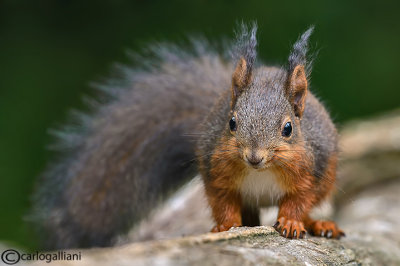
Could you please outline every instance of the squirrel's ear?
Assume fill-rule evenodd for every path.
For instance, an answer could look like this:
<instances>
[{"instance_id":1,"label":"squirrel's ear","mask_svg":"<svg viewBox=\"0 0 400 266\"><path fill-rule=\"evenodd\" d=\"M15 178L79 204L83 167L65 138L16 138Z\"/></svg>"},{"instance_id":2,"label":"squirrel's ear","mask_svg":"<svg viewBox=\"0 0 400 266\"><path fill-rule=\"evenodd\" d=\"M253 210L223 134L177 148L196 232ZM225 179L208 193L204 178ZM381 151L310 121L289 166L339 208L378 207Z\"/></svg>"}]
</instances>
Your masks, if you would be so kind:
<instances>
[{"instance_id":1,"label":"squirrel's ear","mask_svg":"<svg viewBox=\"0 0 400 266\"><path fill-rule=\"evenodd\" d=\"M290 75L288 81L288 94L289 100L293 107L295 115L301 118L305 107L305 101L308 87L308 83L304 67L303 65L297 65L294 69Z\"/></svg>"},{"instance_id":2,"label":"squirrel's ear","mask_svg":"<svg viewBox=\"0 0 400 266\"><path fill-rule=\"evenodd\" d=\"M251 80L252 73L246 61L243 57L241 57L238 62L234 72L232 76L232 85L231 89L232 99L231 103L232 107L235 105L237 99L249 84Z\"/></svg>"},{"instance_id":3,"label":"squirrel's ear","mask_svg":"<svg viewBox=\"0 0 400 266\"><path fill-rule=\"evenodd\" d=\"M256 37L257 25L254 23L249 27L245 24L242 23L239 27L239 29L236 33L237 40L231 52L233 58L237 63L234 72L232 76L231 99L231 108L233 109L236 103L238 97L242 94L244 90L251 82L253 65L255 61L256 57L256 48L257 42Z\"/></svg>"},{"instance_id":4,"label":"squirrel's ear","mask_svg":"<svg viewBox=\"0 0 400 266\"><path fill-rule=\"evenodd\" d=\"M307 93L308 87L308 81L307 79L308 75L311 71L311 62L307 59L308 45L308 40L310 36L313 31L314 27L312 25L307 31L303 33L293 46L292 52L289 57L288 76L286 94L289 100L293 107L296 116L301 118L305 107L305 101Z\"/></svg>"}]
</instances>

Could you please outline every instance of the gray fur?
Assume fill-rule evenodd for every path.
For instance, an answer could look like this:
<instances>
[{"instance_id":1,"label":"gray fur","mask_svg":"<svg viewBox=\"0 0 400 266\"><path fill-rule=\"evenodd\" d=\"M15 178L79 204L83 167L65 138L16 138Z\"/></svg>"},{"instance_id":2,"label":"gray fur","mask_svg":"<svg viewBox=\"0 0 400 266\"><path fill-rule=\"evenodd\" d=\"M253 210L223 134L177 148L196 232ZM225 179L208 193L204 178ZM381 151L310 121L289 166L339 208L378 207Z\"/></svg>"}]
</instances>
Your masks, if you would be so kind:
<instances>
[{"instance_id":1,"label":"gray fur","mask_svg":"<svg viewBox=\"0 0 400 266\"><path fill-rule=\"evenodd\" d=\"M318 179L322 178L327 166L328 160L331 155L338 153L338 145L337 147L338 139L337 132L335 126L332 122L328 113L324 107L312 93L309 93L306 99L306 106L301 123L301 128L305 141L308 145L311 152L314 163L313 175Z\"/></svg>"},{"instance_id":2,"label":"gray fur","mask_svg":"<svg viewBox=\"0 0 400 266\"><path fill-rule=\"evenodd\" d=\"M282 138L280 131L282 121L285 115L291 115L291 106L284 93L285 90L286 72L276 68L262 69L255 71L252 83L239 98L235 109L238 128L236 133L236 137L244 146L251 147L260 147L270 149L277 143L278 139Z\"/></svg>"},{"instance_id":3,"label":"gray fur","mask_svg":"<svg viewBox=\"0 0 400 266\"><path fill-rule=\"evenodd\" d=\"M54 132L60 141L52 146L60 151L60 159L51 165L39 182L38 191L35 196L35 207L31 218L40 225L46 249L110 245L116 235L122 233L138 221L146 216L151 209L172 190L176 188L196 173L194 145L198 125L205 117L223 89L229 87L231 69L224 64L221 58L204 42L193 42L190 52L172 45L164 44L153 46L150 50L151 57L136 56L135 60L142 63L135 68L118 67L118 78L99 89L107 94L108 101L99 105L95 103L91 115L75 113L75 124Z\"/></svg>"}]
</instances>

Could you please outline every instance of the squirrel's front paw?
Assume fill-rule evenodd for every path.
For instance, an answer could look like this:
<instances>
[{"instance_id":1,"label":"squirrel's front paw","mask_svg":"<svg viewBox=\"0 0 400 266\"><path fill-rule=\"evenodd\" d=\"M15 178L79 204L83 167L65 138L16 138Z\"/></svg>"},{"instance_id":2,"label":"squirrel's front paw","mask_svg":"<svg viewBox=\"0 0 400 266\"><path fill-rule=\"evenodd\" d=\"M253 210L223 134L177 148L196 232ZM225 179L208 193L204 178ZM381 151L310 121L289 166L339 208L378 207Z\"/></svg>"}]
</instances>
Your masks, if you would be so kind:
<instances>
[{"instance_id":1,"label":"squirrel's front paw","mask_svg":"<svg viewBox=\"0 0 400 266\"><path fill-rule=\"evenodd\" d=\"M273 227L279 232L281 236L283 236L287 238L291 238L296 239L303 238L306 234L306 230L305 230L303 222L296 220L288 219L284 217L280 217L277 221Z\"/></svg>"},{"instance_id":2,"label":"squirrel's front paw","mask_svg":"<svg viewBox=\"0 0 400 266\"><path fill-rule=\"evenodd\" d=\"M229 230L232 227L237 227L241 226L240 224L236 223L225 223L223 224L217 225L212 228L211 232L221 232Z\"/></svg>"},{"instance_id":3,"label":"squirrel's front paw","mask_svg":"<svg viewBox=\"0 0 400 266\"><path fill-rule=\"evenodd\" d=\"M314 221L308 226L311 234L315 236L319 236L329 238L335 238L339 239L340 237L345 236L345 233L337 227L336 223L335 223L331 221L320 221L316 220L318 221Z\"/></svg>"}]
</instances>

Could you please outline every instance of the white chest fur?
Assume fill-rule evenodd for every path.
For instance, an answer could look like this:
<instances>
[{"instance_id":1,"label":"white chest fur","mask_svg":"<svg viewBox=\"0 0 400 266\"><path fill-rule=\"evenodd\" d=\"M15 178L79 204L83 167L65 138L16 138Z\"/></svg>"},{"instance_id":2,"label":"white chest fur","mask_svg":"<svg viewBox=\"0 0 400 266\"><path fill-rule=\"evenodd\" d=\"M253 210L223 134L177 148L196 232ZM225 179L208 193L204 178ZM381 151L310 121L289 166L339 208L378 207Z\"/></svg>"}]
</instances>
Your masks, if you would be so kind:
<instances>
[{"instance_id":1,"label":"white chest fur","mask_svg":"<svg viewBox=\"0 0 400 266\"><path fill-rule=\"evenodd\" d=\"M244 178L240 188L242 199L245 204L255 204L259 206L269 206L276 203L284 194L284 191L278 183L277 180L279 177L274 172L270 170L258 171L254 169L249 169L248 174Z\"/></svg>"}]
</instances>

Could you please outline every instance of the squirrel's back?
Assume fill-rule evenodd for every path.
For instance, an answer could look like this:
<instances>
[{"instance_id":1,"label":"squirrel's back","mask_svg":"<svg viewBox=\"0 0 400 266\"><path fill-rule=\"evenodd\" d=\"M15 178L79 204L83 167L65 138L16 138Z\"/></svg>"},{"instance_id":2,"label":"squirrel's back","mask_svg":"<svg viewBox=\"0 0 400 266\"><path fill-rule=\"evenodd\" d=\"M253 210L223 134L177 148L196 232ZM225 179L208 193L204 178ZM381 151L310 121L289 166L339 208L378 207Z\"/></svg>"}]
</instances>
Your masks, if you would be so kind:
<instances>
[{"instance_id":1,"label":"squirrel's back","mask_svg":"<svg viewBox=\"0 0 400 266\"><path fill-rule=\"evenodd\" d=\"M111 245L115 236L125 231L136 222L147 215L165 195L196 173L194 145L197 127L224 89L229 89L231 66L227 63L203 42L194 42L192 51L188 52L172 45L162 44L152 48L152 61L137 56L140 65L134 68L124 67L118 71L123 75L119 82L113 82L99 89L106 92L107 103L99 105L91 115L80 114L76 116L77 126L67 127L55 133L59 139L58 151L61 152L59 160L51 165L40 180L38 191L34 198L35 204L32 219L40 225L46 248L63 248Z\"/></svg>"}]
</instances>

